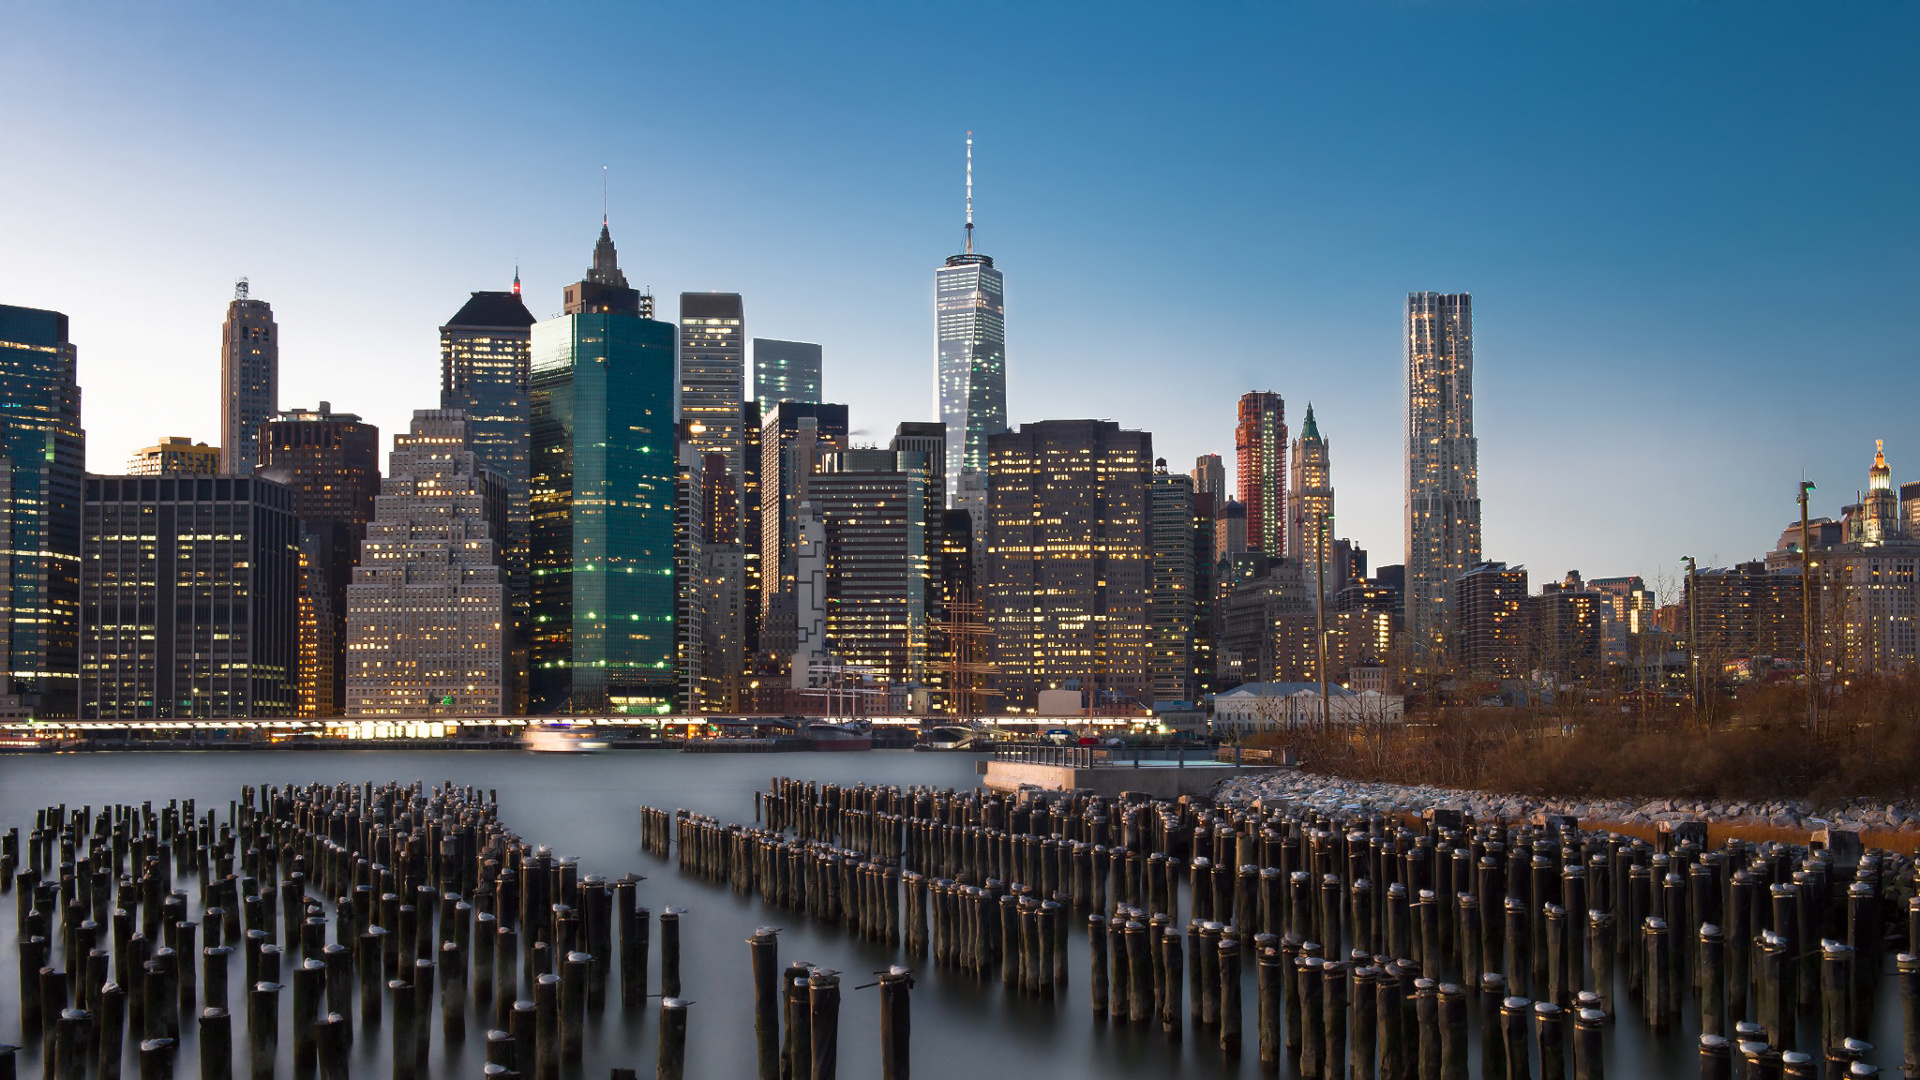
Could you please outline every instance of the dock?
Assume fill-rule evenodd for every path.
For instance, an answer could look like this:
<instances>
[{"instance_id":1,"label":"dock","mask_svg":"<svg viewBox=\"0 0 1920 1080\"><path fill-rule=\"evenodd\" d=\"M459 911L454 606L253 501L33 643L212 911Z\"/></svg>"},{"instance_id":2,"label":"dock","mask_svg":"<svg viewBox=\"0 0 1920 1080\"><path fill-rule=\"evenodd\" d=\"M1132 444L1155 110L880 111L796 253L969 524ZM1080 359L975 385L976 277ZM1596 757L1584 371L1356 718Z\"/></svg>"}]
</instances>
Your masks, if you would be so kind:
<instances>
[{"instance_id":1,"label":"dock","mask_svg":"<svg viewBox=\"0 0 1920 1080\"><path fill-rule=\"evenodd\" d=\"M1137 792L1158 800L1207 793L1221 781L1252 775L1266 775L1283 766L1238 764L1232 759L1221 761L1202 750L1175 748L1126 748L1080 747L1023 744L996 749L991 759L978 764L986 788L1009 793L1025 788L1046 791L1081 791L1111 799L1123 792Z\"/></svg>"}]
</instances>

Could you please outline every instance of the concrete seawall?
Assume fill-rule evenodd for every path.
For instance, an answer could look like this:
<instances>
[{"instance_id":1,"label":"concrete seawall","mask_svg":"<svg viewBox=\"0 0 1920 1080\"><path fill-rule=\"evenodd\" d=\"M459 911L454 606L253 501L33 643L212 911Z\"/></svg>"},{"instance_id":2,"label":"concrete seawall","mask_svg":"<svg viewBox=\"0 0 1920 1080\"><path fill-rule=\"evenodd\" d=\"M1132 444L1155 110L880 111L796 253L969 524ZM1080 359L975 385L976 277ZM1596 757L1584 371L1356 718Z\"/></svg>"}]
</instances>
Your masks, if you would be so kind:
<instances>
[{"instance_id":1,"label":"concrete seawall","mask_svg":"<svg viewBox=\"0 0 1920 1080\"><path fill-rule=\"evenodd\" d=\"M1050 791L1085 790L1106 798L1116 797L1123 791L1132 791L1163 799L1210 792L1220 782L1231 779L1268 777L1280 770L1275 767L1239 767L1203 762L1177 766L1172 762L1143 762L1138 768L1125 764L1078 767L1021 762L990 761L981 763L986 788L1011 792L1026 786Z\"/></svg>"}]
</instances>

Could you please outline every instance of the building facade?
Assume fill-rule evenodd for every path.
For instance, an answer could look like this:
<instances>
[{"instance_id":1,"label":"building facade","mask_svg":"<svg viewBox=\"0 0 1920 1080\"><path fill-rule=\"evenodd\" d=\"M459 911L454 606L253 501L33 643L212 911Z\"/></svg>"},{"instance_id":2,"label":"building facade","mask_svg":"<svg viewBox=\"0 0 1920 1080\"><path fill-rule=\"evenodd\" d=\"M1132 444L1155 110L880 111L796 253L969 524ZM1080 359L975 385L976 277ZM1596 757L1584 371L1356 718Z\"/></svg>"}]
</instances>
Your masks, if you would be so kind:
<instances>
[{"instance_id":1,"label":"building facade","mask_svg":"<svg viewBox=\"0 0 1920 1080\"><path fill-rule=\"evenodd\" d=\"M511 503L507 481L481 458L474 446L471 423L460 410L416 410L408 434L396 435L388 469L346 598L346 716L364 718L503 715L512 701L506 574L499 536L508 529Z\"/></svg>"},{"instance_id":2,"label":"building facade","mask_svg":"<svg viewBox=\"0 0 1920 1080\"><path fill-rule=\"evenodd\" d=\"M0 476L8 477L5 504L0 506L0 530L7 542L0 555L0 650L8 664L3 693L35 717L74 717L77 694L82 499L85 479L85 437L81 422L76 350L68 337L68 317L60 312L0 305L0 432Z\"/></svg>"},{"instance_id":3,"label":"building facade","mask_svg":"<svg viewBox=\"0 0 1920 1080\"><path fill-rule=\"evenodd\" d=\"M1017 712L1036 709L1040 691L1065 688L1069 680L1093 687L1096 705L1137 706L1149 693L1151 625L1149 608L1150 488L1153 460L1151 434L1097 419L1035 422L993 437L989 489L988 619L994 634L993 654L1006 707Z\"/></svg>"},{"instance_id":4,"label":"building facade","mask_svg":"<svg viewBox=\"0 0 1920 1080\"><path fill-rule=\"evenodd\" d=\"M932 466L924 450L835 450L824 454L808 484L807 501L822 527L824 566L823 592L825 651L841 661L893 687L927 684L929 645L939 598L939 584L934 574L942 512Z\"/></svg>"},{"instance_id":5,"label":"building facade","mask_svg":"<svg viewBox=\"0 0 1920 1080\"><path fill-rule=\"evenodd\" d=\"M1224 501L1228 496L1224 464L1220 454L1205 454L1197 457L1194 468L1190 474L1196 493L1215 496L1217 500Z\"/></svg>"},{"instance_id":6,"label":"building facade","mask_svg":"<svg viewBox=\"0 0 1920 1080\"><path fill-rule=\"evenodd\" d=\"M767 416L761 432L761 464L759 480L760 539L758 556L760 597L760 649L778 656L787 656L795 652L795 622L794 593L800 532L798 510L821 455L830 451L847 449L848 411L845 404L782 402Z\"/></svg>"},{"instance_id":7,"label":"building facade","mask_svg":"<svg viewBox=\"0 0 1920 1080\"><path fill-rule=\"evenodd\" d=\"M1482 562L1461 575L1452 590L1458 601L1451 610L1454 624L1448 637L1452 665L1458 673L1474 678L1499 680L1519 677L1527 673L1530 658L1529 593L1528 573L1524 567L1509 567L1503 562Z\"/></svg>"},{"instance_id":8,"label":"building facade","mask_svg":"<svg viewBox=\"0 0 1920 1080\"><path fill-rule=\"evenodd\" d=\"M278 414L278 332L269 303L251 298L246 278L238 282L223 325L221 357L221 473L244 474L260 464L260 428Z\"/></svg>"},{"instance_id":9,"label":"building facade","mask_svg":"<svg viewBox=\"0 0 1920 1080\"><path fill-rule=\"evenodd\" d=\"M1196 695L1193 679L1195 638L1195 546L1193 478L1168 472L1163 458L1157 461L1150 483L1151 578L1149 603L1152 635L1151 650L1151 699L1153 703L1191 703Z\"/></svg>"},{"instance_id":10,"label":"building facade","mask_svg":"<svg viewBox=\"0 0 1920 1080\"><path fill-rule=\"evenodd\" d=\"M822 352L820 344L785 340L754 338L752 342L753 364L753 398L762 416L770 415L778 404L783 401L818 402L822 400Z\"/></svg>"},{"instance_id":11,"label":"building facade","mask_svg":"<svg viewBox=\"0 0 1920 1080\"><path fill-rule=\"evenodd\" d=\"M686 440L701 453L716 453L724 456L726 472L737 490L742 481L744 466L743 403L748 397L746 340L744 336L744 305L737 293L691 292L680 294L678 409Z\"/></svg>"},{"instance_id":12,"label":"building facade","mask_svg":"<svg viewBox=\"0 0 1920 1080\"><path fill-rule=\"evenodd\" d=\"M1284 402L1279 394L1270 392L1249 392L1240 399L1235 433L1238 501L1246 510L1248 548L1277 559L1286 555L1286 504L1288 430L1284 417Z\"/></svg>"},{"instance_id":13,"label":"building facade","mask_svg":"<svg viewBox=\"0 0 1920 1080\"><path fill-rule=\"evenodd\" d=\"M1471 297L1467 294L1412 293L1406 303L1406 362L1407 366L1405 628L1414 663L1424 666L1443 653L1447 629L1457 622L1449 614L1454 582L1481 562L1481 509L1477 483L1477 449L1472 410L1473 364Z\"/></svg>"},{"instance_id":14,"label":"building facade","mask_svg":"<svg viewBox=\"0 0 1920 1080\"><path fill-rule=\"evenodd\" d=\"M127 475L148 476L178 473L201 475L217 475L220 471L220 449L203 443L195 443L188 437L162 437L158 444L141 449L128 460Z\"/></svg>"},{"instance_id":15,"label":"building facade","mask_svg":"<svg viewBox=\"0 0 1920 1080\"><path fill-rule=\"evenodd\" d=\"M501 551L505 577L508 629L508 684L517 693L502 706L509 713L524 712L528 636L530 573L530 525L531 325L536 321L523 302L517 273L511 291L477 291L440 330L442 373L440 408L462 412L470 444L480 463L500 476L507 492L507 519L491 538Z\"/></svg>"},{"instance_id":16,"label":"building facade","mask_svg":"<svg viewBox=\"0 0 1920 1080\"><path fill-rule=\"evenodd\" d=\"M640 293L628 287L604 221L592 268L581 282L566 287L566 314L532 327L531 519L532 523L530 713L664 713L676 697L674 529L677 460L675 327L652 319Z\"/></svg>"},{"instance_id":17,"label":"building facade","mask_svg":"<svg viewBox=\"0 0 1920 1080\"><path fill-rule=\"evenodd\" d=\"M298 521L291 489L257 476L158 476L91 476L86 481L81 578L80 716L90 719L202 719L293 716L297 708Z\"/></svg>"},{"instance_id":18,"label":"building facade","mask_svg":"<svg viewBox=\"0 0 1920 1080\"><path fill-rule=\"evenodd\" d=\"M352 413L335 413L324 400L316 410L297 409L281 413L261 428L258 446L261 475L290 486L302 530L302 612L310 633L301 637L300 716L338 716L345 703L346 595L380 488L378 428Z\"/></svg>"}]
</instances>

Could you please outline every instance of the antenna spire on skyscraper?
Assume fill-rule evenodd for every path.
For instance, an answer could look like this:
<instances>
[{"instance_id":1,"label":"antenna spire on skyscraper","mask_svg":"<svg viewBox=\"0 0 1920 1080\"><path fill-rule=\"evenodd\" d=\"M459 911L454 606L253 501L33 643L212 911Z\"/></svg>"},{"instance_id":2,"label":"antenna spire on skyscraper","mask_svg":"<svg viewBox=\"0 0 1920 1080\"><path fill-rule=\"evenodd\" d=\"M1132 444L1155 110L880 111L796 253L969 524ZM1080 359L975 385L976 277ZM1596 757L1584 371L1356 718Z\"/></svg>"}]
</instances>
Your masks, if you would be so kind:
<instances>
[{"instance_id":1,"label":"antenna spire on skyscraper","mask_svg":"<svg viewBox=\"0 0 1920 1080\"><path fill-rule=\"evenodd\" d=\"M608 223L608 166L603 164L603 229Z\"/></svg>"},{"instance_id":2,"label":"antenna spire on skyscraper","mask_svg":"<svg viewBox=\"0 0 1920 1080\"><path fill-rule=\"evenodd\" d=\"M512 286L512 292L516 295L521 294L521 284L519 268L516 262Z\"/></svg>"},{"instance_id":3,"label":"antenna spire on skyscraper","mask_svg":"<svg viewBox=\"0 0 1920 1080\"><path fill-rule=\"evenodd\" d=\"M972 255L973 249L972 241L974 225L972 207L972 168L971 159L973 142L970 129L967 134L966 147L966 239L965 252Z\"/></svg>"}]
</instances>

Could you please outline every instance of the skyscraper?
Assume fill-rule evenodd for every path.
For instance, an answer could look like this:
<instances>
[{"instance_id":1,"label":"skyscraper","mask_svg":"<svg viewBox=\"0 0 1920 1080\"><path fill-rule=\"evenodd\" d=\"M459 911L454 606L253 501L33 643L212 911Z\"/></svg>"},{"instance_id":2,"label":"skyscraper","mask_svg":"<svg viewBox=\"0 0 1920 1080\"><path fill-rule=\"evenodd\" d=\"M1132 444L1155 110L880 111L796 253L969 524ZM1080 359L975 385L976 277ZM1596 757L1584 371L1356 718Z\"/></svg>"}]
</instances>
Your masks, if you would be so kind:
<instances>
[{"instance_id":1,"label":"skyscraper","mask_svg":"<svg viewBox=\"0 0 1920 1080\"><path fill-rule=\"evenodd\" d=\"M950 491L961 492L963 470L979 473L987 469L989 437L1007 429L1004 282L991 257L973 252L971 135L968 142L966 239L964 253L950 256L936 272L938 359L936 402L939 420L946 424L948 442L946 472Z\"/></svg>"},{"instance_id":2,"label":"skyscraper","mask_svg":"<svg viewBox=\"0 0 1920 1080\"><path fill-rule=\"evenodd\" d=\"M177 474L153 477L88 476L83 528L80 716L91 719L194 719L292 716L297 708L298 521L290 488L260 476L198 476Z\"/></svg>"},{"instance_id":3,"label":"skyscraper","mask_svg":"<svg viewBox=\"0 0 1920 1080\"><path fill-rule=\"evenodd\" d=\"M532 605L530 711L539 713L662 712L671 708L675 694L674 541L677 447L675 423L675 327L650 318L651 305L626 283L604 220L592 267L581 282L566 287L566 314L532 327L531 427Z\"/></svg>"},{"instance_id":4,"label":"skyscraper","mask_svg":"<svg viewBox=\"0 0 1920 1080\"><path fill-rule=\"evenodd\" d=\"M1471 299L1468 294L1411 293L1406 303L1407 420L1405 633L1417 663L1439 656L1451 618L1450 607L1455 580L1481 562L1481 509L1477 486L1477 440L1474 435L1472 404L1473 359Z\"/></svg>"},{"instance_id":5,"label":"skyscraper","mask_svg":"<svg viewBox=\"0 0 1920 1080\"><path fill-rule=\"evenodd\" d=\"M926 458L920 450L835 450L822 455L817 473L808 479L807 502L823 526L825 567L824 585L825 641L827 652L894 685L926 682L930 618L939 597L933 574L942 512Z\"/></svg>"},{"instance_id":6,"label":"skyscraper","mask_svg":"<svg viewBox=\"0 0 1920 1080\"><path fill-rule=\"evenodd\" d=\"M1196 494L1204 494L1216 496L1218 501L1224 501L1228 494L1223 461L1219 454L1204 454L1197 457L1191 475Z\"/></svg>"},{"instance_id":7,"label":"skyscraper","mask_svg":"<svg viewBox=\"0 0 1920 1080\"><path fill-rule=\"evenodd\" d=\"M476 291L440 331L442 368L441 409L462 411L468 439L480 462L498 474L506 489L507 517L503 527L490 538L499 547L504 564L508 626L507 658L509 698L501 707L508 713L524 712L530 570L529 446L531 414L530 381L530 329L535 320L522 301L517 272L511 291Z\"/></svg>"},{"instance_id":8,"label":"skyscraper","mask_svg":"<svg viewBox=\"0 0 1920 1080\"><path fill-rule=\"evenodd\" d=\"M1192 477L1168 472L1163 458L1157 461L1150 485L1151 561L1150 611L1152 632L1151 655L1152 699L1153 703L1192 702L1194 698L1192 654L1195 646L1195 566L1194 489Z\"/></svg>"},{"instance_id":9,"label":"skyscraper","mask_svg":"<svg viewBox=\"0 0 1920 1080\"><path fill-rule=\"evenodd\" d=\"M1285 553L1286 463L1288 431L1284 418L1284 400L1274 392L1249 392L1240 398L1236 431L1236 484L1240 502L1246 509L1248 548L1276 559Z\"/></svg>"},{"instance_id":10,"label":"skyscraper","mask_svg":"<svg viewBox=\"0 0 1920 1080\"><path fill-rule=\"evenodd\" d=\"M687 441L700 452L724 455L726 473L737 490L742 483L744 442L742 406L746 396L746 348L742 297L737 293L683 292L680 296L679 415L685 428Z\"/></svg>"},{"instance_id":11,"label":"skyscraper","mask_svg":"<svg viewBox=\"0 0 1920 1080\"><path fill-rule=\"evenodd\" d=\"M223 329L221 357L222 418L221 423L222 473L244 474L260 463L259 428L278 413L278 334L269 303L249 297L249 283L244 277L236 283L234 300L230 303Z\"/></svg>"},{"instance_id":12,"label":"skyscraper","mask_svg":"<svg viewBox=\"0 0 1920 1080\"><path fill-rule=\"evenodd\" d=\"M1291 488L1289 494L1288 555L1295 563L1309 588L1323 593L1323 600L1337 592L1341 584L1331 556L1334 533L1334 493L1330 476L1329 444L1319 433L1313 409L1309 403L1300 436L1292 443Z\"/></svg>"},{"instance_id":13,"label":"skyscraper","mask_svg":"<svg viewBox=\"0 0 1920 1080\"><path fill-rule=\"evenodd\" d=\"M846 449L849 415L845 404L782 402L767 416L761 436L760 504L761 540L760 544L761 650L783 657L795 652L794 594L800 537L798 509L822 453Z\"/></svg>"},{"instance_id":14,"label":"skyscraper","mask_svg":"<svg viewBox=\"0 0 1920 1080\"><path fill-rule=\"evenodd\" d=\"M415 410L409 432L395 437L388 468L346 598L346 715L365 718L480 715L499 715L507 708L511 675L507 665L506 585L498 536L507 526L510 502L506 482L473 447L470 423L459 410Z\"/></svg>"},{"instance_id":15,"label":"skyscraper","mask_svg":"<svg viewBox=\"0 0 1920 1080\"><path fill-rule=\"evenodd\" d=\"M85 437L81 425L76 351L68 336L68 316L58 312L0 305L0 477L8 478L0 508L0 537L6 541L0 560L0 650L8 665L1 693L22 696L22 704L38 717L75 716L78 663L79 562L81 554L81 509L85 471Z\"/></svg>"},{"instance_id":16,"label":"skyscraper","mask_svg":"<svg viewBox=\"0 0 1920 1080\"><path fill-rule=\"evenodd\" d=\"M324 400L317 410L296 409L279 414L261 429L259 445L261 475L288 485L293 491L293 507L301 523L303 637L300 643L300 716L337 716L344 703L346 666L345 661L346 594L380 487L378 428L352 413L335 413Z\"/></svg>"},{"instance_id":17,"label":"skyscraper","mask_svg":"<svg viewBox=\"0 0 1920 1080\"><path fill-rule=\"evenodd\" d=\"M755 338L753 342L753 395L762 416L770 414L778 403L782 401L817 402L822 401L822 353L820 344L804 342Z\"/></svg>"},{"instance_id":18,"label":"skyscraper","mask_svg":"<svg viewBox=\"0 0 1920 1080\"><path fill-rule=\"evenodd\" d=\"M1096 701L1137 707L1149 689L1149 491L1153 458L1150 434L1098 420L1061 420L1026 424L993 437L989 490L991 523L987 609L994 636L993 653L1007 707L1020 712L1035 708L1040 690L1062 689L1069 680L1092 685Z\"/></svg>"}]
</instances>

